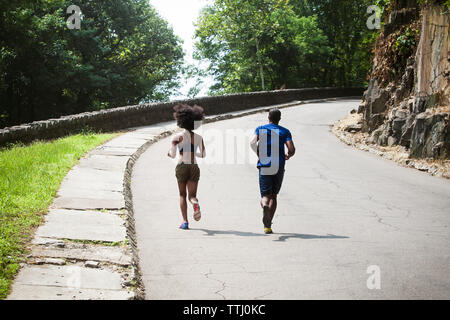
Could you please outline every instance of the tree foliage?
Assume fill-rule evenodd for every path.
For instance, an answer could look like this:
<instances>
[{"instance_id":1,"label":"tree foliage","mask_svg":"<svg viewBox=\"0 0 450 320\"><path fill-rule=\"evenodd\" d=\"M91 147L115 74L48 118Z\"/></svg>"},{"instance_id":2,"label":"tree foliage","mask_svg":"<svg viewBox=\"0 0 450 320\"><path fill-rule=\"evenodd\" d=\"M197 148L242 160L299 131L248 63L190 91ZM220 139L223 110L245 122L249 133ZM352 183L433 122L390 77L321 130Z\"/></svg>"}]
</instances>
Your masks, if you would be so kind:
<instances>
[{"instance_id":1,"label":"tree foliage","mask_svg":"<svg viewBox=\"0 0 450 320\"><path fill-rule=\"evenodd\" d=\"M370 65L370 54L374 31L367 30L366 21L368 17L366 11L371 2L366 0L215 0L213 4L203 10L197 23L196 38L196 58L210 61L209 71L215 76L217 83L210 89L213 93L277 89L284 85L288 88L323 86L347 86L364 84Z\"/></svg>"},{"instance_id":2,"label":"tree foliage","mask_svg":"<svg viewBox=\"0 0 450 320\"><path fill-rule=\"evenodd\" d=\"M368 29L366 23L368 18L367 9L374 2L370 0L292 0L292 4L298 14L302 15L315 14L318 18L318 26L324 32L328 39L328 43L332 50L331 54L326 62L327 70L327 74L324 80L324 85L333 86L350 86L361 85L365 82L370 65L370 57L374 36L378 33ZM303 11L301 7L308 7ZM303 5L296 5L299 3Z\"/></svg>"},{"instance_id":3,"label":"tree foliage","mask_svg":"<svg viewBox=\"0 0 450 320\"><path fill-rule=\"evenodd\" d=\"M180 41L166 23L149 4L147 0L79 0L76 4L81 8L82 14L81 30L69 30L66 24L68 16L66 9L74 2L70 0L53 0L19 1L0 0L0 126L4 126L75 113L154 100L166 100L177 85L176 80L183 56Z\"/></svg>"}]
</instances>

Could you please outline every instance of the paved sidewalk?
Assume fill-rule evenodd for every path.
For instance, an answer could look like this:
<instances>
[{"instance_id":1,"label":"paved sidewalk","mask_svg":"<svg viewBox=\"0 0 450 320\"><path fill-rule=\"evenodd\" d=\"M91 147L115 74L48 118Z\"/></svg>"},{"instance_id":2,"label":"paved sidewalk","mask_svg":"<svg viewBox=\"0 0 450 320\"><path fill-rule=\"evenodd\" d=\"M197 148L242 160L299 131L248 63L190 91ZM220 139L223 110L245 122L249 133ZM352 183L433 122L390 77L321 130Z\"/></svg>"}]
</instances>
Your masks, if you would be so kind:
<instances>
[{"instance_id":1,"label":"paved sidewalk","mask_svg":"<svg viewBox=\"0 0 450 320\"><path fill-rule=\"evenodd\" d=\"M67 175L63 181L57 196L46 217L45 224L39 227L32 242L31 254L26 265L21 269L13 285L12 293L7 297L11 300L20 299L131 299L136 297L133 289L134 271L132 265L132 253L127 239L125 202L123 193L124 175L128 159L143 145L165 131L174 129L176 125L172 122L139 128L123 134L88 153Z\"/></svg>"}]
</instances>

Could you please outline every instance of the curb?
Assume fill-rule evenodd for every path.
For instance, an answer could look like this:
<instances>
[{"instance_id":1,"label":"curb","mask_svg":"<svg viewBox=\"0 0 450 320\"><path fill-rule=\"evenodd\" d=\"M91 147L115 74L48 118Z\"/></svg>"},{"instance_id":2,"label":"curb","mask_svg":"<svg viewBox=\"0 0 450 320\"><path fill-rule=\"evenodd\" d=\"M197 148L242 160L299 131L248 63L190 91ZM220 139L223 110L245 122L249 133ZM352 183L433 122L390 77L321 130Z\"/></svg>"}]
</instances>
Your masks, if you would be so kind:
<instances>
[{"instance_id":1,"label":"curb","mask_svg":"<svg viewBox=\"0 0 450 320\"><path fill-rule=\"evenodd\" d=\"M127 234L132 253L132 264L134 271L134 280L136 281L137 285L135 289L135 300L145 300L145 289L143 285L141 271L140 269L136 235L135 226L134 212L132 200L131 183L132 172L135 164L140 157L151 145L160 140L171 135L175 130L165 131L143 145L131 156L127 162L124 175L123 190L125 201L125 208L127 212L126 224Z\"/></svg>"}]
</instances>

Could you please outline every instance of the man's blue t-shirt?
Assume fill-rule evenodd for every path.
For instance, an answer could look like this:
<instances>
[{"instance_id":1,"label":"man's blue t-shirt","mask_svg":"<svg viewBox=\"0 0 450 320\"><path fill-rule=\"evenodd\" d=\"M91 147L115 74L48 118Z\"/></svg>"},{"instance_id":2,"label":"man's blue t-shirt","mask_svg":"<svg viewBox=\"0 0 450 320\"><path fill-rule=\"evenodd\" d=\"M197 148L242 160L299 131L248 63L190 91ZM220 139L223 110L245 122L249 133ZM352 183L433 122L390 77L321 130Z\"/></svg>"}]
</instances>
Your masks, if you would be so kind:
<instances>
[{"instance_id":1,"label":"man's blue t-shirt","mask_svg":"<svg viewBox=\"0 0 450 320\"><path fill-rule=\"evenodd\" d=\"M285 164L285 143L292 140L292 136L289 130L281 126L271 123L261 126L260 126L255 130L255 134L259 137L259 159L257 167L269 167L273 165L278 165L279 168L284 168ZM278 152L274 150L277 154L272 155L272 138L277 139L278 141ZM267 140L267 145L265 148L262 144ZM273 147L277 147L275 142Z\"/></svg>"}]
</instances>

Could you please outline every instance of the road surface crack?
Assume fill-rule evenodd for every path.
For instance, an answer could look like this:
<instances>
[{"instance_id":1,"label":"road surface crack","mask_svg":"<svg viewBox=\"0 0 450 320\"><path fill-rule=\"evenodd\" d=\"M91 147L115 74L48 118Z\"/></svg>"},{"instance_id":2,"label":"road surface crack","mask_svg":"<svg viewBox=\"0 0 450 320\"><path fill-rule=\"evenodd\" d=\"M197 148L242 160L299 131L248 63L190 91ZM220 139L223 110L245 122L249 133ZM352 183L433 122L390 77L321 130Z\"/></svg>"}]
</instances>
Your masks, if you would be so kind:
<instances>
[{"instance_id":1,"label":"road surface crack","mask_svg":"<svg viewBox=\"0 0 450 320\"><path fill-rule=\"evenodd\" d=\"M256 297L252 300L255 300L268 296L272 294L274 292L269 292L269 293L259 296Z\"/></svg>"},{"instance_id":2,"label":"road surface crack","mask_svg":"<svg viewBox=\"0 0 450 320\"><path fill-rule=\"evenodd\" d=\"M370 211L380 224L382 224L389 227L393 228L397 231L401 230L399 228L388 223L384 221L382 217L381 217L374 211Z\"/></svg>"},{"instance_id":3,"label":"road surface crack","mask_svg":"<svg viewBox=\"0 0 450 320\"><path fill-rule=\"evenodd\" d=\"M341 188L339 184L336 182L327 178L327 177L318 170L315 169L314 171L319 175L319 179L320 179L335 186L338 190L339 189Z\"/></svg>"},{"instance_id":4,"label":"road surface crack","mask_svg":"<svg viewBox=\"0 0 450 320\"><path fill-rule=\"evenodd\" d=\"M214 294L216 294L220 296L225 300L226 300L226 298L223 294L219 293L223 291L226 289L226 282L222 281L212 278L208 277L212 274L211 268L208 273L204 274L204 275L207 279L212 280L218 282L222 285L222 288L214 292Z\"/></svg>"}]
</instances>

